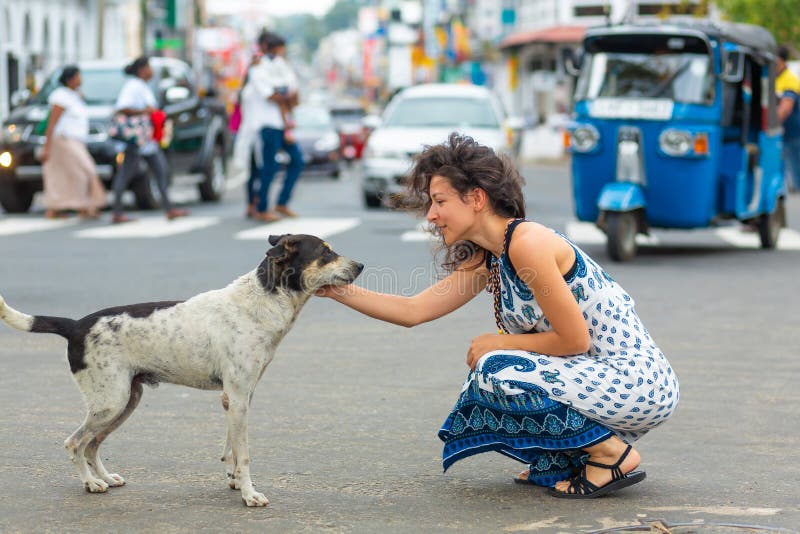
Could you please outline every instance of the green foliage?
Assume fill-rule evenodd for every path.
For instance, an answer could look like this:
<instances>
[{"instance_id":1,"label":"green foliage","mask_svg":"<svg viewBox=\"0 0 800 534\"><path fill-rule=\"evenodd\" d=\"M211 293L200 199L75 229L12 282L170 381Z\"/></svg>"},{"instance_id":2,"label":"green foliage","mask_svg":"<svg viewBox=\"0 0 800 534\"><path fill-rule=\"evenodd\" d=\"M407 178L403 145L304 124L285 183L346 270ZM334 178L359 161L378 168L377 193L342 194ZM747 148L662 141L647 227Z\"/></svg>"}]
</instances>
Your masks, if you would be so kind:
<instances>
[{"instance_id":1,"label":"green foliage","mask_svg":"<svg viewBox=\"0 0 800 534\"><path fill-rule=\"evenodd\" d=\"M717 4L726 19L735 22L751 23L764 27L771 32L779 44L786 44L796 50L800 50L800 0L718 0Z\"/></svg>"}]
</instances>

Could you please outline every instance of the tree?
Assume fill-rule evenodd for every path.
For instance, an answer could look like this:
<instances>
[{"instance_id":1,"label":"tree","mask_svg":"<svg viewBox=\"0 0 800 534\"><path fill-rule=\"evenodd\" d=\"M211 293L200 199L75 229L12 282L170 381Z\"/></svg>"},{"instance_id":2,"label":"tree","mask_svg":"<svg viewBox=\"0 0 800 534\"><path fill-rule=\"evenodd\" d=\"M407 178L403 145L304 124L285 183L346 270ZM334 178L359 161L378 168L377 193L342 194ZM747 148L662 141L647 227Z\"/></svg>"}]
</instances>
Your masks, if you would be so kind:
<instances>
[{"instance_id":1,"label":"tree","mask_svg":"<svg viewBox=\"0 0 800 534\"><path fill-rule=\"evenodd\" d=\"M800 49L800 0L718 0L717 4L726 19L737 22L744 22L762 26L771 32L779 44L786 44L796 51Z\"/></svg>"}]
</instances>

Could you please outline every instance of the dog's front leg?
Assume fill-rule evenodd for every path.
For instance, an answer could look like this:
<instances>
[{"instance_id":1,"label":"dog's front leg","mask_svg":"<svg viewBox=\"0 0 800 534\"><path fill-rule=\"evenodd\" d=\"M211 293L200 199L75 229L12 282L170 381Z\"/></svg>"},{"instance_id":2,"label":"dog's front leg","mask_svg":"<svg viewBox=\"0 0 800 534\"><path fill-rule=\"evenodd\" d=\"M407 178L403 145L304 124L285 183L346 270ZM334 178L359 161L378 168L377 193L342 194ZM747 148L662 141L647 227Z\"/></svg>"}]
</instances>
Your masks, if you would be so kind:
<instances>
[{"instance_id":1,"label":"dog's front leg","mask_svg":"<svg viewBox=\"0 0 800 534\"><path fill-rule=\"evenodd\" d=\"M251 479L249 466L250 462L247 428L249 397L248 393L235 391L226 391L229 401L229 407L227 412L228 436L233 454L234 469L233 474L233 483L238 485L241 490L243 500L247 506L266 506L269 501L263 494L255 491Z\"/></svg>"}]
</instances>

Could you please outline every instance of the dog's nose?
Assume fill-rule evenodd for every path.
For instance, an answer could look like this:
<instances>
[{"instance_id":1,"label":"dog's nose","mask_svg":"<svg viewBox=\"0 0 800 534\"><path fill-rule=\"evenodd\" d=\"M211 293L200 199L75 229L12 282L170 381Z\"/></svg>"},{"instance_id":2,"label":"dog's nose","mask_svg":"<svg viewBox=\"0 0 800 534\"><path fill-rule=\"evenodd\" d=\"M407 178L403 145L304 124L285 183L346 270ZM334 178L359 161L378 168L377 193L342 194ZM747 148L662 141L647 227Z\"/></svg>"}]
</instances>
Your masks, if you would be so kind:
<instances>
[{"instance_id":1,"label":"dog's nose","mask_svg":"<svg viewBox=\"0 0 800 534\"><path fill-rule=\"evenodd\" d=\"M356 275L358 275L363 271L364 267L364 265L360 263L356 262L355 261L356 272L357 270Z\"/></svg>"}]
</instances>

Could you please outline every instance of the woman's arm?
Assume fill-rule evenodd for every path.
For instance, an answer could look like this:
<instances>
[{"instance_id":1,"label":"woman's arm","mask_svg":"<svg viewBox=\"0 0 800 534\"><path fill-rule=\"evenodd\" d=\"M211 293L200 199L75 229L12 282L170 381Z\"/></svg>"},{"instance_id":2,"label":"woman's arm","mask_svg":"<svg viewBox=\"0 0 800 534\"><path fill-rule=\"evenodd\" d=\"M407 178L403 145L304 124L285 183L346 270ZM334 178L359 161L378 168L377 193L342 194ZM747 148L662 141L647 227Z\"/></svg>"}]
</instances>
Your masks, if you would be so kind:
<instances>
[{"instance_id":1,"label":"woman's arm","mask_svg":"<svg viewBox=\"0 0 800 534\"><path fill-rule=\"evenodd\" d=\"M54 128L65 109L58 105L52 104L45 133L45 142L40 155L40 161L45 162L49 157L50 147L51 147Z\"/></svg>"},{"instance_id":2,"label":"woman's arm","mask_svg":"<svg viewBox=\"0 0 800 534\"><path fill-rule=\"evenodd\" d=\"M407 297L376 292L352 285L326 288L320 295L329 297L357 311L374 318L403 326L410 327L439 318L457 309L473 298L485 287L487 282L486 268L480 267L473 270L458 270L415 296Z\"/></svg>"},{"instance_id":3,"label":"woman's arm","mask_svg":"<svg viewBox=\"0 0 800 534\"><path fill-rule=\"evenodd\" d=\"M584 353L590 348L591 340L582 312L563 276L559 264L563 256L575 257L571 247L565 248L563 239L548 229L539 225L518 226L509 248L509 256L519 276L531 290L553 330L545 332L528 334L484 334L473 340L467 356L467 364L473 369L482 355L495 350L522 350L557 356L567 356Z\"/></svg>"}]
</instances>

